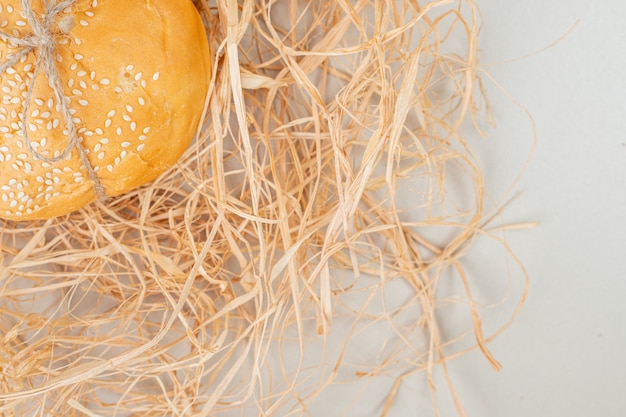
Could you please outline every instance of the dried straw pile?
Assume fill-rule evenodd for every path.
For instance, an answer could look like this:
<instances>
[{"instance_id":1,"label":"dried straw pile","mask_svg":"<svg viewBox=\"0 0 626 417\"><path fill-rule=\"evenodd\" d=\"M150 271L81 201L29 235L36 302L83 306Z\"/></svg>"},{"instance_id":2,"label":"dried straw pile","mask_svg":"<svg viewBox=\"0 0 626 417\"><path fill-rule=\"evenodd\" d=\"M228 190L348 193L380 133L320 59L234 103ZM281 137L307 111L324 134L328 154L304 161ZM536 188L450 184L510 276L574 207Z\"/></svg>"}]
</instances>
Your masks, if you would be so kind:
<instances>
[{"instance_id":1,"label":"dried straw pile","mask_svg":"<svg viewBox=\"0 0 626 417\"><path fill-rule=\"evenodd\" d=\"M481 170L470 151L471 137L479 136L479 112L489 113L480 90L477 61L478 16L473 1L294 0L198 1L197 5L206 22L219 70L215 74L200 136L177 166L146 188L64 217L38 224L3 223L0 238L0 414L8 416L144 416L311 415L341 382L364 394L362 382L380 374L395 378L372 415L386 415L404 376L423 371L428 377L434 368L467 349L453 347L462 335L441 336L437 307L441 277L459 283L473 327L469 334L496 368L481 331L480 317L461 258L488 222ZM451 181L462 187L463 201L450 198ZM336 415L350 415L351 397L346 397ZM399 290L405 297L388 298L385 293Z\"/></svg>"}]
</instances>

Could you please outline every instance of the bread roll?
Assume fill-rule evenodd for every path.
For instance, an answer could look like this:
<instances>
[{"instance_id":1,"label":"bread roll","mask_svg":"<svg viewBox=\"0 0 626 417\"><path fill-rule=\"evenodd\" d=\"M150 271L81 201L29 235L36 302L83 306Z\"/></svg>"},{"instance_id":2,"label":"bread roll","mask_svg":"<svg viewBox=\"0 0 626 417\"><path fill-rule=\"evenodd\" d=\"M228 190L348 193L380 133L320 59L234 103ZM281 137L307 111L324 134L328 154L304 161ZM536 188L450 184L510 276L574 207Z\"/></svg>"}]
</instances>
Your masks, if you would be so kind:
<instances>
[{"instance_id":1,"label":"bread roll","mask_svg":"<svg viewBox=\"0 0 626 417\"><path fill-rule=\"evenodd\" d=\"M203 24L191 0L99 0L51 1L63 10L54 10L42 0L30 0L32 15L23 10L21 0L3 0L0 4L0 64L5 64L22 52L27 52L18 62L6 68L0 75L1 100L0 107L0 217L13 220L45 219L69 213L99 198L119 195L153 180L176 162L193 138L203 111L211 70L210 54ZM62 97L59 101L51 75L56 71ZM72 146L70 124L74 125L76 143Z\"/></svg>"}]
</instances>

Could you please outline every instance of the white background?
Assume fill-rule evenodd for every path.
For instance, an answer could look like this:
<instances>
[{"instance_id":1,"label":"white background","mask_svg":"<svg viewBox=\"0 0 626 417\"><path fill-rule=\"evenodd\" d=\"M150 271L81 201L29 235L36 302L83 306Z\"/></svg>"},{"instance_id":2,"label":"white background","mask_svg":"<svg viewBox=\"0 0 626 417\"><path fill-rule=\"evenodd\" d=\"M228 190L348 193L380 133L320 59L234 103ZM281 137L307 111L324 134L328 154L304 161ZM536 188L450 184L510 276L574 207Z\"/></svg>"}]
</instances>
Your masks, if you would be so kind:
<instances>
[{"instance_id":1,"label":"white background","mask_svg":"<svg viewBox=\"0 0 626 417\"><path fill-rule=\"evenodd\" d=\"M579 25L555 46L512 63L490 66L490 72L535 119L538 143L530 166L517 188L523 194L506 210L507 222L540 221L540 228L507 234L508 241L527 267L531 280L528 302L512 326L489 347L504 367L500 373L494 373L478 352L450 363L457 390L469 416L479 417L596 416L626 416L626 292L626 89L626 1L540 0L479 0L478 4L484 14L481 45L483 63L501 62L541 50L561 37L579 19ZM497 198L513 178L511 169L520 165L520 156L528 152L533 129L521 111L508 103L503 96L496 94L493 103L498 127L490 130L482 157L489 186ZM421 415L408 407L397 415ZM443 410L442 416L455 415L451 410Z\"/></svg>"}]
</instances>

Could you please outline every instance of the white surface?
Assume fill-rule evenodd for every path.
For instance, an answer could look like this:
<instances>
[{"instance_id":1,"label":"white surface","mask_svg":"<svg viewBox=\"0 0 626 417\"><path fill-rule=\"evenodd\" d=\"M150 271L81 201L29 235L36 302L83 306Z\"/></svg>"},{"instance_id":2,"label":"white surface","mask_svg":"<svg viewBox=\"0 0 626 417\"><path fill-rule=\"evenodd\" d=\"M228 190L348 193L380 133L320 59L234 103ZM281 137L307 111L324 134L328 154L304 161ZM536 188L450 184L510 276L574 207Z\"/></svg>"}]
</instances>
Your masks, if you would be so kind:
<instances>
[{"instance_id":1,"label":"white surface","mask_svg":"<svg viewBox=\"0 0 626 417\"><path fill-rule=\"evenodd\" d=\"M587 416L626 416L626 332L623 320L626 315L626 258L624 251L626 224L626 3L622 1L542 0L480 0L484 25L481 40L482 62L494 62L517 58L546 47L561 36L579 19L579 24L570 35L553 47L516 62L490 67L490 73L535 117L538 146L530 167L517 189L524 192L505 213L507 222L540 221L542 225L536 230L508 233L507 240L526 265L531 278L530 294L524 309L511 328L489 346L504 367L500 373L493 372L477 352L450 364L459 394L470 417ZM513 178L511 168L520 165L520 156L528 151L532 133L527 118L502 96L495 95L493 101L498 127L489 131L489 138L480 157L485 159L485 173L496 198Z\"/></svg>"}]
</instances>

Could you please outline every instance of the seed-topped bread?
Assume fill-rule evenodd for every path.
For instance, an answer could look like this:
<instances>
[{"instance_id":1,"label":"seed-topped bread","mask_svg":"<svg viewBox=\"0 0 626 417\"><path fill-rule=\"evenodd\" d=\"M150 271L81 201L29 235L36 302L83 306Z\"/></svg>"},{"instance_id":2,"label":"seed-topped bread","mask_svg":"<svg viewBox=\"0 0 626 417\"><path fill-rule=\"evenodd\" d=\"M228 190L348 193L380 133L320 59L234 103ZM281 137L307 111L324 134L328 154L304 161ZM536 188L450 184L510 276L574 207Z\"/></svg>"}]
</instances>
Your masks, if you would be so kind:
<instances>
[{"instance_id":1,"label":"seed-topped bread","mask_svg":"<svg viewBox=\"0 0 626 417\"><path fill-rule=\"evenodd\" d=\"M99 0L51 1L6 0L0 3L0 206L0 217L15 220L42 219L69 213L99 198L118 195L151 181L174 164L191 142L202 114L211 71L210 55L203 25L191 0L153 0L149 1Z\"/></svg>"}]
</instances>

